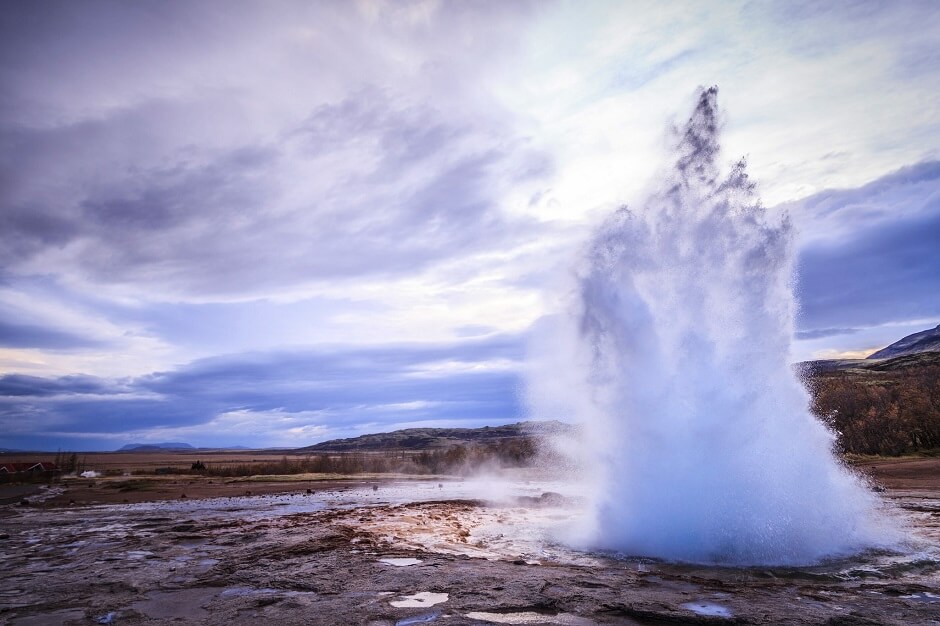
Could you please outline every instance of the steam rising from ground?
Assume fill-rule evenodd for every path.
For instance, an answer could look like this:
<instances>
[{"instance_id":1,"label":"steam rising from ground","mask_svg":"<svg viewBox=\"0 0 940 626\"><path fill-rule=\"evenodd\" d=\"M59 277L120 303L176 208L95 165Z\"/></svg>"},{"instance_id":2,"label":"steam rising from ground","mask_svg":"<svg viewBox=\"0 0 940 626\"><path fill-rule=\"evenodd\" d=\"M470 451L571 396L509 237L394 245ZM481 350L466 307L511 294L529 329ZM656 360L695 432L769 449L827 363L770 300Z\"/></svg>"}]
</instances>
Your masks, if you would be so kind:
<instances>
[{"instance_id":1,"label":"steam rising from ground","mask_svg":"<svg viewBox=\"0 0 940 626\"><path fill-rule=\"evenodd\" d=\"M793 253L790 223L762 207L741 161L725 176L719 170L719 124L716 87L702 92L686 127L676 129L672 163L638 209L619 208L597 231L577 275L570 313L550 325L537 343L529 390L534 409L544 417L575 418L585 424L583 462L592 485L590 521L572 538L585 546L669 559L740 564L801 564L895 540L895 533L880 513L880 502L855 475L843 467L832 454L833 436L808 410L808 395L788 363L795 305L791 287Z\"/></svg>"}]
</instances>

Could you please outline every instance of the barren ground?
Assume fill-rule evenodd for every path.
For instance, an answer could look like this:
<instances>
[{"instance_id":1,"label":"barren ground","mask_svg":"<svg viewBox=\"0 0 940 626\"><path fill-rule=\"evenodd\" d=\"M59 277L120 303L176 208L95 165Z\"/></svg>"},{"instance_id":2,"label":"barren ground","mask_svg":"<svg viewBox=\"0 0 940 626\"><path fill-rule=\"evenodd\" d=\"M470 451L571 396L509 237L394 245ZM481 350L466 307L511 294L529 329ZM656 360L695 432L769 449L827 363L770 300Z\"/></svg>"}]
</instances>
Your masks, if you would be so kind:
<instances>
[{"instance_id":1,"label":"barren ground","mask_svg":"<svg viewBox=\"0 0 940 626\"><path fill-rule=\"evenodd\" d=\"M303 476L271 481L230 481L181 477L117 477L69 482L63 493L44 490L25 505L0 506L0 557L6 575L0 590L0 624L243 624L263 622L286 624L675 624L704 623L783 624L940 624L940 459L914 459L860 463L911 522L917 545L905 553L880 553L803 568L734 568L663 563L653 560L574 552L545 538L539 530L568 514L571 498L540 495L552 485L521 481L514 492L500 495L457 481L310 480ZM493 500L485 502L470 496L480 492Z\"/></svg>"}]
</instances>

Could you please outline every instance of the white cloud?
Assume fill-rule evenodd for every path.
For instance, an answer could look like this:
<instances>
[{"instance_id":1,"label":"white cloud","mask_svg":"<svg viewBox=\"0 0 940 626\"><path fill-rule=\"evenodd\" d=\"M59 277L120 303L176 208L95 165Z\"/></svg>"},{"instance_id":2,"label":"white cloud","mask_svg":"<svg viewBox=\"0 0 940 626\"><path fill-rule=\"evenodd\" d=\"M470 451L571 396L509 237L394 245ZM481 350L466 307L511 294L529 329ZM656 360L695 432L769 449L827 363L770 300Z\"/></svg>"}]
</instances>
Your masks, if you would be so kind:
<instances>
[{"instance_id":1,"label":"white cloud","mask_svg":"<svg viewBox=\"0 0 940 626\"><path fill-rule=\"evenodd\" d=\"M727 119L725 159L747 155L765 202L794 210L807 245L826 239L852 240L864 230L895 221L909 196L867 195L832 213L805 211L793 202L822 189L859 187L905 165L940 156L940 64L935 51L940 15L930 4L690 2L494 3L362 2L247 3L223 13L213 4L169 2L156 14L140 4L63 3L37 18L30 4L8 9L10 27L0 37L0 79L8 95L0 106L0 314L0 370L53 376L77 372L115 378L164 371L214 355L330 345L337 351L403 342L446 342L470 334L522 333L558 304L552 300L587 232L614 206L639 199L662 164L667 124L687 113L696 86L718 84ZM849 327L859 332L801 341L800 351L851 350L882 340L859 330L892 322L887 307L869 307L871 314L855 323L822 318L811 330ZM266 422L312 434L338 416L315 420L292 407L282 414L232 414L210 427ZM470 360L469 369L512 370L512 362ZM456 357L440 367L453 374L465 365Z\"/></svg>"}]
</instances>

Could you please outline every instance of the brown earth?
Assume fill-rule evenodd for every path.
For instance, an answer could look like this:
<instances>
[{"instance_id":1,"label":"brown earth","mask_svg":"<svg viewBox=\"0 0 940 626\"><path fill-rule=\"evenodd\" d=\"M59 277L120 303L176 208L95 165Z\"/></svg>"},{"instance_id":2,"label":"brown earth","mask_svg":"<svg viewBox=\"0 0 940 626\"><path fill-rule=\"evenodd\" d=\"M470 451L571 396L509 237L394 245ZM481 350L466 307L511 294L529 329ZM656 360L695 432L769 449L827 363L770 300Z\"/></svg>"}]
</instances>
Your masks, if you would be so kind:
<instances>
[{"instance_id":1,"label":"brown earth","mask_svg":"<svg viewBox=\"0 0 940 626\"><path fill-rule=\"evenodd\" d=\"M897 458L884 457L875 459L853 462L854 467L871 477L876 484L888 489L901 490L930 490L940 492L940 458L936 457L929 458L907 457Z\"/></svg>"},{"instance_id":2,"label":"brown earth","mask_svg":"<svg viewBox=\"0 0 940 626\"><path fill-rule=\"evenodd\" d=\"M233 451L216 451L194 450L190 451L127 452L98 452L76 453L77 459L84 469L98 471L103 474L114 473L119 474L152 473L158 468L171 468L181 471L189 470L193 462L200 460L210 466L224 466L246 464L275 463L285 459L289 461L299 461L309 456L309 454L263 450ZM1 453L0 458L1 462L21 462L54 461L57 453ZM66 458L73 453L62 453Z\"/></svg>"},{"instance_id":3,"label":"brown earth","mask_svg":"<svg viewBox=\"0 0 940 626\"><path fill-rule=\"evenodd\" d=\"M437 480L434 476L362 475L351 476L321 475L257 476L242 478L223 478L186 474L164 476L142 475L123 475L135 471L172 464L186 469L197 459L207 459L206 455L182 454L134 454L102 453L89 456L88 466L104 472L121 470L122 475L87 479L69 478L57 482L62 488L62 493L46 500L50 506L132 503L180 499L184 496L192 499L254 495L267 495L343 489L402 479ZM871 478L877 486L898 490L931 490L940 492L940 457L880 457L853 461L851 465ZM18 502L21 494L27 498L36 491L35 487L0 485L0 502L7 500ZM230 463L268 462L281 459L283 455L226 455L220 460Z\"/></svg>"},{"instance_id":4,"label":"brown earth","mask_svg":"<svg viewBox=\"0 0 940 626\"><path fill-rule=\"evenodd\" d=\"M89 479L66 479L60 482L61 493L45 500L43 506L77 506L93 504L128 504L184 499L197 499L245 496L270 496L280 494L304 494L311 492L344 490L383 482L397 477L332 477L294 475L279 477L257 477L227 480L198 477L116 477ZM4 492L0 486L0 496Z\"/></svg>"},{"instance_id":5,"label":"brown earth","mask_svg":"<svg viewBox=\"0 0 940 626\"><path fill-rule=\"evenodd\" d=\"M940 560L935 556L905 557L882 553L808 567L726 567L667 563L656 560L580 554L549 543L519 548L500 534L484 533L487 524L564 514L564 499L530 498L499 505L467 500L368 503L367 498L380 497L391 484L368 479L314 481L299 477L253 481L159 477L152 488L120 492L121 485L139 477L113 477L69 485L69 492L29 506L0 506L0 559L7 573L0 594L0 624L13 626L111 623L131 626L157 624L375 624L408 626L416 624L646 624L822 624L834 626L939 624L940 610ZM880 459L857 462L936 546L940 541L940 464L937 459ZM277 515L272 502L309 489L316 490L310 500L333 493L330 509ZM231 508L179 508L183 487L189 500L235 495ZM157 509L79 504L127 499L156 502ZM412 565L398 567L380 560L387 557L415 559ZM261 515L250 515L257 502L272 503Z\"/></svg>"}]
</instances>

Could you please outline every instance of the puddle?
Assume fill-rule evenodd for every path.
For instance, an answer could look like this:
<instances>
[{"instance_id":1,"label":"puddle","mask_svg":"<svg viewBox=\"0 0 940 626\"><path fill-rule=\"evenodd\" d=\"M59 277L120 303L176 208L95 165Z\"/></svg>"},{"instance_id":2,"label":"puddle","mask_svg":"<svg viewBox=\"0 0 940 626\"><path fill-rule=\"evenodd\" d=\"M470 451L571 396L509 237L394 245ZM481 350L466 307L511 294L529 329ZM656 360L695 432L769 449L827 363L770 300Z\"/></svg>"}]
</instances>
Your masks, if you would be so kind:
<instances>
[{"instance_id":1,"label":"puddle","mask_svg":"<svg viewBox=\"0 0 940 626\"><path fill-rule=\"evenodd\" d=\"M732 615L731 611L727 608L720 605L703 602L688 602L680 605L680 608L689 610L699 615L730 618Z\"/></svg>"},{"instance_id":2,"label":"puddle","mask_svg":"<svg viewBox=\"0 0 940 626\"><path fill-rule=\"evenodd\" d=\"M155 558L154 552L143 550L132 550L126 552L126 558L130 560L138 560L150 558Z\"/></svg>"},{"instance_id":3,"label":"puddle","mask_svg":"<svg viewBox=\"0 0 940 626\"><path fill-rule=\"evenodd\" d=\"M263 595L267 596L274 595L285 597L316 596L316 592L308 591L282 590L284 589L264 588L240 587L229 587L218 594L220 598L242 597L246 597Z\"/></svg>"},{"instance_id":4,"label":"puddle","mask_svg":"<svg viewBox=\"0 0 940 626\"><path fill-rule=\"evenodd\" d=\"M416 565L422 563L423 561L419 559L413 558L381 558L378 562L394 566L400 567Z\"/></svg>"},{"instance_id":5,"label":"puddle","mask_svg":"<svg viewBox=\"0 0 940 626\"><path fill-rule=\"evenodd\" d=\"M403 619L396 622L396 626L411 626L417 624L429 623L434 621L442 614L438 611L435 612Z\"/></svg>"},{"instance_id":6,"label":"puddle","mask_svg":"<svg viewBox=\"0 0 940 626\"><path fill-rule=\"evenodd\" d=\"M404 596L398 600L390 601L391 606L398 608L419 608L433 606L447 601L449 597L447 593L420 592L410 596Z\"/></svg>"},{"instance_id":7,"label":"puddle","mask_svg":"<svg viewBox=\"0 0 940 626\"><path fill-rule=\"evenodd\" d=\"M922 602L929 603L940 602L940 595L925 591L909 595L900 596L903 598L913 600L917 602Z\"/></svg>"},{"instance_id":8,"label":"puddle","mask_svg":"<svg viewBox=\"0 0 940 626\"><path fill-rule=\"evenodd\" d=\"M516 611L514 612L472 612L465 614L465 617L476 620L500 624L558 624L564 626L587 626L594 625L593 621L575 615L563 613L552 615L528 611Z\"/></svg>"},{"instance_id":9,"label":"puddle","mask_svg":"<svg viewBox=\"0 0 940 626\"><path fill-rule=\"evenodd\" d=\"M292 493L281 500L274 500L270 498L250 496L223 497L202 499L171 501L147 502L123 505L103 505L114 510L132 511L144 513L167 513L190 516L196 513L204 517L241 518L249 520L262 518L269 515L277 517L299 513L308 513L322 510L327 507L323 501Z\"/></svg>"}]
</instances>

